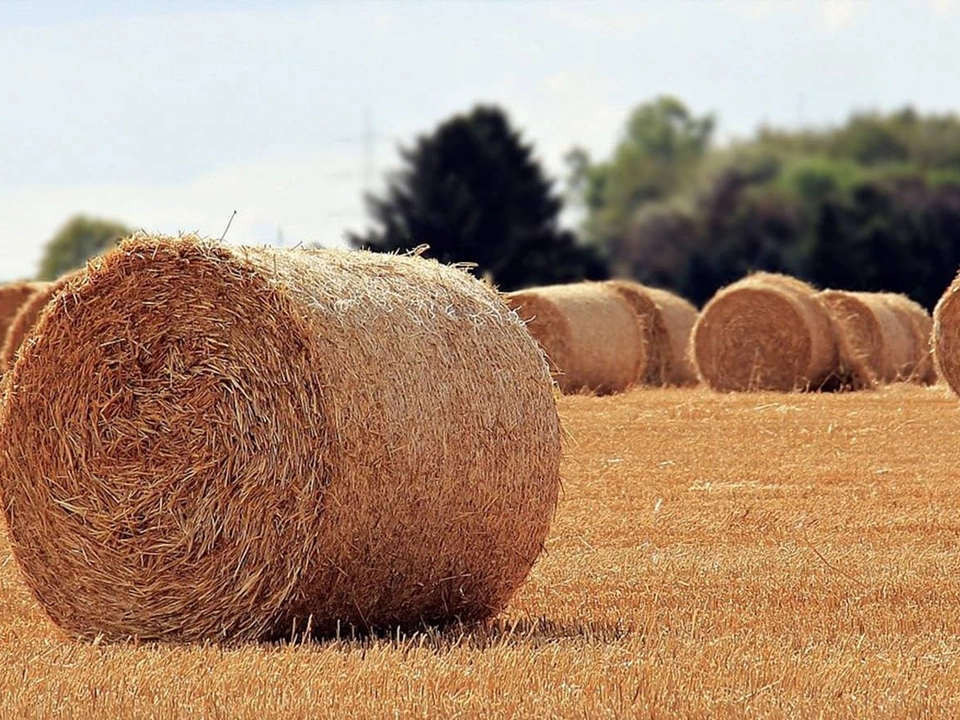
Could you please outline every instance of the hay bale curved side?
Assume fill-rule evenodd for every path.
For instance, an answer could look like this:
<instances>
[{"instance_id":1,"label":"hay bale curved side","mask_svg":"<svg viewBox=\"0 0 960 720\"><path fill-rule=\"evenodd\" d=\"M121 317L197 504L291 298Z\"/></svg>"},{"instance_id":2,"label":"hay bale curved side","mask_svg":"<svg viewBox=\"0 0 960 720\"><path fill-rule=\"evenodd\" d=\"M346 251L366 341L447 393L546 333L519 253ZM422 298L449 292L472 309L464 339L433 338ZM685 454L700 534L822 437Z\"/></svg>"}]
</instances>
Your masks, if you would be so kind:
<instances>
[{"instance_id":1,"label":"hay bale curved side","mask_svg":"<svg viewBox=\"0 0 960 720\"><path fill-rule=\"evenodd\" d=\"M945 291L934 308L933 319L932 341L937 374L948 384L954 394L960 395L960 273Z\"/></svg>"},{"instance_id":2,"label":"hay bale curved side","mask_svg":"<svg viewBox=\"0 0 960 720\"><path fill-rule=\"evenodd\" d=\"M564 394L584 390L599 393L619 392L636 383L645 363L646 353L641 327L637 318L619 293L602 283L586 282L566 285L543 286L506 294L504 298L508 305L516 310L530 332L556 367L556 380Z\"/></svg>"},{"instance_id":3,"label":"hay bale curved side","mask_svg":"<svg viewBox=\"0 0 960 720\"><path fill-rule=\"evenodd\" d=\"M559 307L544 294L534 289L528 291L516 291L504 295L504 300L510 309L516 312L543 351L548 363L552 377L562 389L569 383L562 368L575 366L572 333L569 322Z\"/></svg>"},{"instance_id":4,"label":"hay bale curved side","mask_svg":"<svg viewBox=\"0 0 960 720\"><path fill-rule=\"evenodd\" d=\"M884 382L894 382L903 378L902 369L911 362L914 349L913 333L902 322L879 293L827 290L819 293L817 297L828 307L839 332L849 345L851 356L861 359L875 378Z\"/></svg>"},{"instance_id":5,"label":"hay bale curved side","mask_svg":"<svg viewBox=\"0 0 960 720\"><path fill-rule=\"evenodd\" d=\"M5 339L9 329L23 305L28 302L31 297L47 288L49 284L45 282L24 281L11 283L0 286L0 343Z\"/></svg>"},{"instance_id":6,"label":"hay bale curved side","mask_svg":"<svg viewBox=\"0 0 960 720\"><path fill-rule=\"evenodd\" d=\"M695 368L690 358L689 348L692 331L699 314L697 308L683 297L659 288L648 288L648 292L658 307L669 337L671 352L666 374L668 384L685 386L697 384L698 380Z\"/></svg>"},{"instance_id":7,"label":"hay bale curved side","mask_svg":"<svg viewBox=\"0 0 960 720\"><path fill-rule=\"evenodd\" d=\"M908 336L912 336L910 347L909 359L903 363L899 373L900 379L927 385L933 385L939 381L935 363L932 339L933 319L923 306L906 296L898 293L880 293L881 297L898 317Z\"/></svg>"},{"instance_id":8,"label":"hay bale curved side","mask_svg":"<svg viewBox=\"0 0 960 720\"><path fill-rule=\"evenodd\" d=\"M87 275L48 307L5 381L8 396L0 411L0 477L13 553L29 587L54 622L77 636L173 641L266 639L288 635L293 627L328 634L340 628L407 627L456 619L471 621L498 613L527 574L542 548L555 507L559 482L560 429L550 376L534 341L493 290L461 271L418 258L343 251L288 251L230 248L201 240L135 237L89 266Z\"/></svg>"},{"instance_id":9,"label":"hay bale curved side","mask_svg":"<svg viewBox=\"0 0 960 720\"><path fill-rule=\"evenodd\" d=\"M13 364L21 346L36 323L40 314L57 293L64 289L69 283L84 271L81 270L67 275L54 282L49 283L37 290L22 304L13 321L7 331L0 349L0 373L5 373Z\"/></svg>"},{"instance_id":10,"label":"hay bale curved side","mask_svg":"<svg viewBox=\"0 0 960 720\"><path fill-rule=\"evenodd\" d=\"M814 296L815 292L812 287L794 278L767 273L755 273L720 290L704 307L693 329L692 350L698 374L703 382L719 391L760 390L785 391L819 389L835 376L838 363L838 352L834 330L826 309Z\"/></svg>"},{"instance_id":11,"label":"hay bale curved side","mask_svg":"<svg viewBox=\"0 0 960 720\"><path fill-rule=\"evenodd\" d=\"M642 325L646 352L645 370L640 375L641 382L651 386L696 384L697 380L695 369L689 359L687 351L691 331L697 316L697 309L686 300L668 291L625 280L611 280L604 283L620 293L637 315Z\"/></svg>"}]
</instances>

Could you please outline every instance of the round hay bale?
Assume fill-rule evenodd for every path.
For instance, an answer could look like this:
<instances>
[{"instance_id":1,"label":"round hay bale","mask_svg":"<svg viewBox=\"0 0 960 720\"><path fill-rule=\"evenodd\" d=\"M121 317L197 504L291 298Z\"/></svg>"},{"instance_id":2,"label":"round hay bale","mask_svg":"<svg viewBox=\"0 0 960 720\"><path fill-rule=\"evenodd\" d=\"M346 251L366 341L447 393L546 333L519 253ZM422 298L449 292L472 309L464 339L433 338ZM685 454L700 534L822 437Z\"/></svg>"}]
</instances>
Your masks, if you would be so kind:
<instances>
[{"instance_id":1,"label":"round hay bale","mask_svg":"<svg viewBox=\"0 0 960 720\"><path fill-rule=\"evenodd\" d=\"M903 365L898 378L927 385L937 384L938 378L932 343L933 320L925 308L905 295L894 293L881 293L880 296L897 316L911 340L909 358Z\"/></svg>"},{"instance_id":2,"label":"round hay bale","mask_svg":"<svg viewBox=\"0 0 960 720\"><path fill-rule=\"evenodd\" d=\"M86 275L49 305L6 379L7 399L0 412L0 481L14 557L34 595L55 622L78 637L177 641L271 639L310 629L316 634L484 619L499 611L524 579L541 551L556 504L559 484L560 429L550 376L535 341L492 289L460 270L420 258L358 252L230 248L191 237L176 239L135 236L89 266Z\"/></svg>"},{"instance_id":3,"label":"round hay bale","mask_svg":"<svg viewBox=\"0 0 960 720\"><path fill-rule=\"evenodd\" d=\"M64 276L53 283L44 283L42 288L37 290L22 304L13 321L8 328L0 350L0 373L4 373L12 366L20 347L34 326L41 312L56 294L66 287L68 283L80 275L84 271L80 270Z\"/></svg>"},{"instance_id":4,"label":"round hay bale","mask_svg":"<svg viewBox=\"0 0 960 720\"><path fill-rule=\"evenodd\" d=\"M821 389L837 381L840 356L834 329L827 310L816 297L813 287L797 279L769 273L755 273L719 291L704 308L695 324L692 336L693 355L700 379L714 389L722 391L757 390L791 391Z\"/></svg>"},{"instance_id":5,"label":"round hay bale","mask_svg":"<svg viewBox=\"0 0 960 720\"><path fill-rule=\"evenodd\" d=\"M49 283L39 282L18 281L0 286L0 338L5 338L10 326L13 322L22 306L36 293L45 289Z\"/></svg>"},{"instance_id":6,"label":"round hay bale","mask_svg":"<svg viewBox=\"0 0 960 720\"><path fill-rule=\"evenodd\" d=\"M654 386L671 385L692 385L697 383L696 371L689 357L688 348L690 335L697 318L697 309L686 300L666 290L647 287L639 283L622 280L611 280L606 283L621 294L638 316L643 328L646 353L645 370L640 378L643 383Z\"/></svg>"},{"instance_id":7,"label":"round hay bale","mask_svg":"<svg viewBox=\"0 0 960 720\"><path fill-rule=\"evenodd\" d=\"M538 287L506 294L504 298L509 306L516 311L549 359L553 373L563 393L572 393L584 390L601 394L621 391L637 382L645 365L645 348L641 325L629 306L619 293L603 283L584 283Z\"/></svg>"},{"instance_id":8,"label":"round hay bale","mask_svg":"<svg viewBox=\"0 0 960 720\"><path fill-rule=\"evenodd\" d=\"M903 370L911 363L915 363L915 343L912 329L905 326L880 293L874 293L827 290L819 293L818 297L830 311L836 327L851 349L851 355L861 359L877 379L884 382L893 382L903 379Z\"/></svg>"}]
</instances>

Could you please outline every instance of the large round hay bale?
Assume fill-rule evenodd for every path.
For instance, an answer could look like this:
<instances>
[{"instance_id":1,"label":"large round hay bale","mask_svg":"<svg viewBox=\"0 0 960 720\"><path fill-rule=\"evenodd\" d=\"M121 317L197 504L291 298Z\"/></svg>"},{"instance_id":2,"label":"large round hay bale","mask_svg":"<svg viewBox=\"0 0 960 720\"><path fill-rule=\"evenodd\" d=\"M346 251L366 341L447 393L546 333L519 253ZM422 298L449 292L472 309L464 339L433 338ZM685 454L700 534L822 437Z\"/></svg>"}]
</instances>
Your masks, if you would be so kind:
<instances>
[{"instance_id":1,"label":"large round hay bale","mask_svg":"<svg viewBox=\"0 0 960 720\"><path fill-rule=\"evenodd\" d=\"M0 286L0 342L1 344L21 308L34 294L45 289L49 283L41 282L18 281Z\"/></svg>"},{"instance_id":2,"label":"large round hay bale","mask_svg":"<svg viewBox=\"0 0 960 720\"><path fill-rule=\"evenodd\" d=\"M506 294L505 299L526 324L529 331L543 349L549 360L560 389L566 394L585 390L598 393L619 392L637 382L645 365L645 349L641 325L629 306L619 293L603 283L585 283L538 287Z\"/></svg>"},{"instance_id":3,"label":"large round hay bale","mask_svg":"<svg viewBox=\"0 0 960 720\"><path fill-rule=\"evenodd\" d=\"M0 412L0 481L14 555L30 588L55 623L81 637L181 640L277 638L308 627L319 634L484 618L501 610L540 554L557 501L561 431L549 374L535 341L494 291L462 271L420 258L345 251L287 251L231 248L198 240L136 237L90 265L86 275L48 307L6 379L7 399Z\"/></svg>"},{"instance_id":4,"label":"large round hay bale","mask_svg":"<svg viewBox=\"0 0 960 720\"><path fill-rule=\"evenodd\" d=\"M761 390L789 391L821 389L836 381L840 355L832 322L825 307L816 297L814 288L797 279L770 273L755 273L719 291L704 307L694 327L692 338L693 355L700 378L712 388L720 391Z\"/></svg>"},{"instance_id":5,"label":"large round hay bale","mask_svg":"<svg viewBox=\"0 0 960 720\"><path fill-rule=\"evenodd\" d=\"M643 383L654 386L669 385L691 385L697 382L696 372L688 352L689 338L697 318L697 309L686 300L666 290L648 287L636 282L621 280L611 280L606 283L621 294L641 320L646 351L645 370L640 378Z\"/></svg>"},{"instance_id":6,"label":"large round hay bale","mask_svg":"<svg viewBox=\"0 0 960 720\"><path fill-rule=\"evenodd\" d=\"M830 311L836 327L849 345L852 355L861 359L877 379L884 382L893 382L905 379L904 368L916 364L914 335L912 329L904 324L881 294L876 293L826 290L817 295Z\"/></svg>"},{"instance_id":7,"label":"large round hay bale","mask_svg":"<svg viewBox=\"0 0 960 720\"><path fill-rule=\"evenodd\" d=\"M911 349L909 357L900 370L899 379L930 385L935 384L938 380L936 367L934 362L932 342L933 320L925 308L905 295L894 293L881 293L880 295L896 315L912 340L909 344Z\"/></svg>"},{"instance_id":8,"label":"large round hay bale","mask_svg":"<svg viewBox=\"0 0 960 720\"><path fill-rule=\"evenodd\" d=\"M80 270L69 274L52 283L44 283L22 304L13 321L10 325L0 347L0 373L6 372L12 365L22 344L34 326L40 314L55 295L66 287L68 283L84 271Z\"/></svg>"}]
</instances>

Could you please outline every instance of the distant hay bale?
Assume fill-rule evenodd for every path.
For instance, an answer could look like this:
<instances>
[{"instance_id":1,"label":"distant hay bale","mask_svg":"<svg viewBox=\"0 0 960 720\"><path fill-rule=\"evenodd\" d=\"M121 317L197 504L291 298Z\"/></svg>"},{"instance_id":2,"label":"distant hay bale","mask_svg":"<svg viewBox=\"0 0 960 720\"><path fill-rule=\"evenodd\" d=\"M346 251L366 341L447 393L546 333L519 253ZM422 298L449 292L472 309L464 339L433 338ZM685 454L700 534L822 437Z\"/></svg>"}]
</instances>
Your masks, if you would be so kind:
<instances>
[{"instance_id":1,"label":"distant hay bale","mask_svg":"<svg viewBox=\"0 0 960 720\"><path fill-rule=\"evenodd\" d=\"M509 293L504 296L507 303L525 321L529 331L543 349L549 360L560 389L566 394L586 390L599 393L606 393L622 391L637 382L645 366L645 348L640 324L629 306L619 293L602 283L585 282L576 284L545 286Z\"/></svg>"},{"instance_id":2,"label":"distant hay bale","mask_svg":"<svg viewBox=\"0 0 960 720\"><path fill-rule=\"evenodd\" d=\"M795 278L771 273L755 273L719 291L702 310L692 333L693 356L700 379L714 389L722 391L755 390L791 391L796 390L824 390L867 387L874 381L865 363L841 344L827 309L817 297L813 287Z\"/></svg>"},{"instance_id":3,"label":"distant hay bale","mask_svg":"<svg viewBox=\"0 0 960 720\"><path fill-rule=\"evenodd\" d=\"M9 326L0 348L0 373L6 372L12 365L16 358L17 353L23 342L34 326L40 314L53 297L83 271L68 274L53 283L43 283L41 288L37 290L22 304L13 321Z\"/></svg>"},{"instance_id":4,"label":"distant hay bale","mask_svg":"<svg viewBox=\"0 0 960 720\"><path fill-rule=\"evenodd\" d=\"M838 330L850 345L852 354L860 358L879 381L890 382L908 379L905 369L916 367L916 344L912 327L904 324L882 294L836 290L827 290L819 293L818 297L828 308Z\"/></svg>"},{"instance_id":5,"label":"distant hay bale","mask_svg":"<svg viewBox=\"0 0 960 720\"><path fill-rule=\"evenodd\" d=\"M36 293L46 288L49 283L41 282L26 282L20 281L0 286L0 342L5 338L10 326L14 321L21 307Z\"/></svg>"},{"instance_id":6,"label":"distant hay bale","mask_svg":"<svg viewBox=\"0 0 960 720\"><path fill-rule=\"evenodd\" d=\"M606 283L621 294L641 320L646 351L646 368L641 378L642 382L649 385L691 385L697 382L696 370L689 358L688 347L690 335L697 318L697 309L686 300L668 291L657 288L651 288L635 282L620 280L613 280Z\"/></svg>"},{"instance_id":7,"label":"distant hay bale","mask_svg":"<svg viewBox=\"0 0 960 720\"><path fill-rule=\"evenodd\" d=\"M7 397L0 413L0 482L13 553L31 591L56 623L78 637L177 641L271 639L310 629L318 634L484 619L502 609L541 552L558 496L560 431L552 384L539 348L494 290L464 272L426 259L363 252L232 248L203 240L136 237L90 265L84 278L53 299L5 380Z\"/></svg>"},{"instance_id":8,"label":"distant hay bale","mask_svg":"<svg viewBox=\"0 0 960 720\"><path fill-rule=\"evenodd\" d=\"M932 342L933 320L925 308L905 295L893 293L881 293L880 295L897 316L912 339L909 357L900 370L900 379L931 385L938 381L937 370L934 362Z\"/></svg>"},{"instance_id":9,"label":"distant hay bale","mask_svg":"<svg viewBox=\"0 0 960 720\"><path fill-rule=\"evenodd\" d=\"M933 313L933 321L932 342L937 373L949 386L955 394L960 395L960 273L939 299Z\"/></svg>"}]
</instances>

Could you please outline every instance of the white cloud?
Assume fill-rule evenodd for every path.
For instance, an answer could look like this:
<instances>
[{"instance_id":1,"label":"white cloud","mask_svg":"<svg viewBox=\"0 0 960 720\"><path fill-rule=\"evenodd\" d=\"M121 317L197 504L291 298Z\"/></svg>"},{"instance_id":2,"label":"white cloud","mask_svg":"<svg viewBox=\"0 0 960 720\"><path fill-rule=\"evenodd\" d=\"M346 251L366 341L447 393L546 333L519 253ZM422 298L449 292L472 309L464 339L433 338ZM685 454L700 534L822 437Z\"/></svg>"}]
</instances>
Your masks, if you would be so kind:
<instances>
[{"instance_id":1,"label":"white cloud","mask_svg":"<svg viewBox=\"0 0 960 720\"><path fill-rule=\"evenodd\" d=\"M850 26L861 6L854 0L824 0L820 7L820 15L823 25L828 32L836 32Z\"/></svg>"},{"instance_id":2,"label":"white cloud","mask_svg":"<svg viewBox=\"0 0 960 720\"><path fill-rule=\"evenodd\" d=\"M557 3L549 6L549 17L555 22L567 28L578 31L607 35L620 35L632 33L655 24L657 18L653 12L638 9L631 3L616 4L601 11L592 4Z\"/></svg>"},{"instance_id":3,"label":"white cloud","mask_svg":"<svg viewBox=\"0 0 960 720\"><path fill-rule=\"evenodd\" d=\"M957 12L960 8L960 3L956 0L930 0L935 13L939 15L943 15Z\"/></svg>"}]
</instances>

